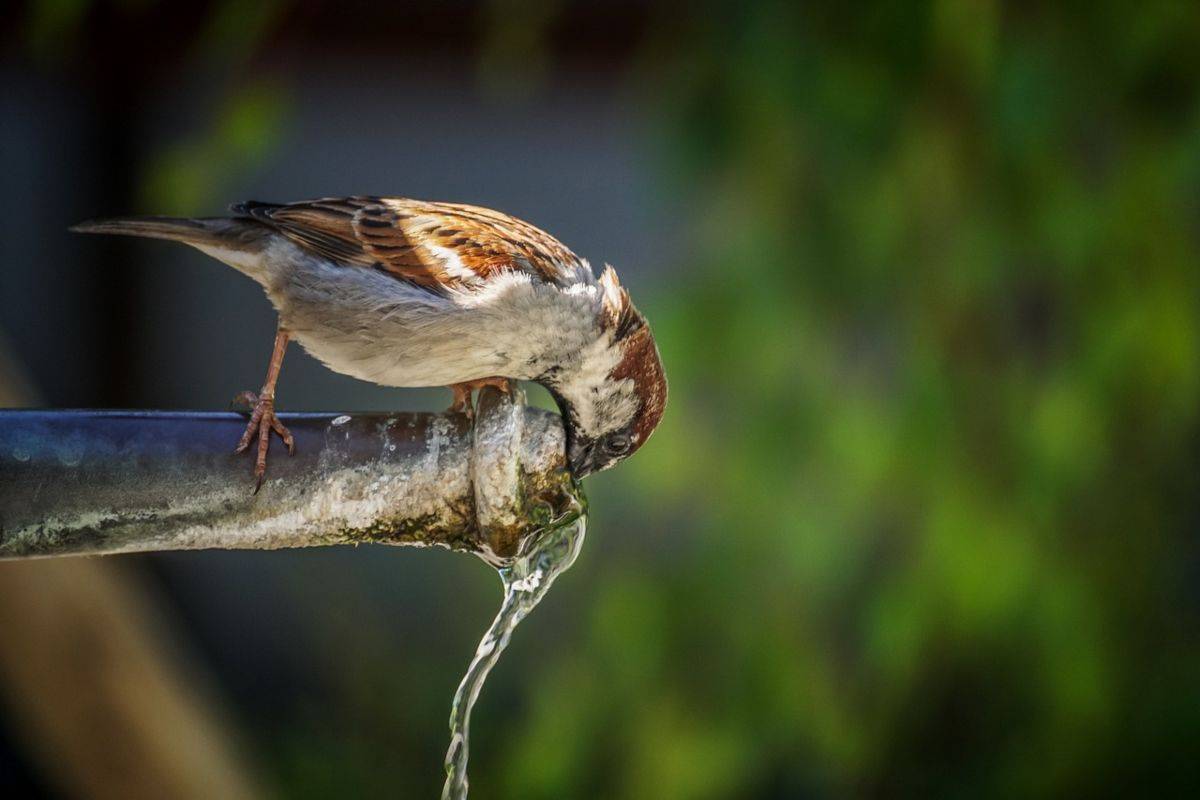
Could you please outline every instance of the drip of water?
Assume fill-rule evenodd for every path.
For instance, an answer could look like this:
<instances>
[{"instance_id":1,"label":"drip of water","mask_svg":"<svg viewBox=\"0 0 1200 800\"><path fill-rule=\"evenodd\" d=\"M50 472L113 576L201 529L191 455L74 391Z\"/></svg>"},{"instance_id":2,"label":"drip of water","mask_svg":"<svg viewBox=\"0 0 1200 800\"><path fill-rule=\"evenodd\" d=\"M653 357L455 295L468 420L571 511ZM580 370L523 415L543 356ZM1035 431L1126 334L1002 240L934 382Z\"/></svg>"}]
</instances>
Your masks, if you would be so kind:
<instances>
[{"instance_id":1,"label":"drip of water","mask_svg":"<svg viewBox=\"0 0 1200 800\"><path fill-rule=\"evenodd\" d=\"M586 517L581 508L574 513L527 539L524 547L510 565L498 569L503 585L504 595L500 610L480 641L475 654L455 694L450 719L451 742L445 761L446 777L441 800L465 800L468 789L467 766L469 754L469 731L470 715L484 682L508 643L515 628L543 598L556 578L574 563L585 537Z\"/></svg>"}]
</instances>

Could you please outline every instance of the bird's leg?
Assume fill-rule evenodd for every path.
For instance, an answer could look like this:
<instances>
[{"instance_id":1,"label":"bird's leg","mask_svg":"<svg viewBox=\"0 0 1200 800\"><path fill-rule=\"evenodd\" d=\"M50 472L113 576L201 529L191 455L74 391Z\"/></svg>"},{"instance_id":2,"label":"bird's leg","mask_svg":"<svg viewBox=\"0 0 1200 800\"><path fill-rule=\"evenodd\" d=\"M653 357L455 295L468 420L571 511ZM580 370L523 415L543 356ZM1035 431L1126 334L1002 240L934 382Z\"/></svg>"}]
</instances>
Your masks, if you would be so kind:
<instances>
[{"instance_id":1,"label":"bird's leg","mask_svg":"<svg viewBox=\"0 0 1200 800\"><path fill-rule=\"evenodd\" d=\"M279 326L265 382L259 394L247 391L234 398L246 402L252 409L251 418L234 452L241 453L246 451L257 433L258 447L254 473L256 477L255 494L260 490L265 475L267 455L271 430L281 437L290 454L294 454L294 439L291 433L277 418L274 405L276 383L289 339L289 333Z\"/></svg>"},{"instance_id":2,"label":"bird's leg","mask_svg":"<svg viewBox=\"0 0 1200 800\"><path fill-rule=\"evenodd\" d=\"M453 393L453 397L452 402L448 409L449 412L458 413L463 413L469 418L473 416L472 393L472 386L468 383L453 384L449 387Z\"/></svg>"},{"instance_id":3,"label":"bird's leg","mask_svg":"<svg viewBox=\"0 0 1200 800\"><path fill-rule=\"evenodd\" d=\"M465 414L469 419L474 417L474 410L472 402L472 392L487 386L494 386L507 395L512 393L514 383L508 378L496 376L493 376L455 384L449 386L453 393L453 399L448 411Z\"/></svg>"}]
</instances>

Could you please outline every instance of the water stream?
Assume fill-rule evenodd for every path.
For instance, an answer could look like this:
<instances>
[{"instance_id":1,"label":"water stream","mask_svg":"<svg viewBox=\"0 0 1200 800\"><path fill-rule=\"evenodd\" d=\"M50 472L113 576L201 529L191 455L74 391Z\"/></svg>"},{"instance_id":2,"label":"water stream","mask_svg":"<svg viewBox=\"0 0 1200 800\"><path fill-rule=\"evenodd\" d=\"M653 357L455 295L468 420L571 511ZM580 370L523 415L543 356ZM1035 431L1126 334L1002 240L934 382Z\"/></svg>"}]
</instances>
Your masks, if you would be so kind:
<instances>
[{"instance_id":1,"label":"water stream","mask_svg":"<svg viewBox=\"0 0 1200 800\"><path fill-rule=\"evenodd\" d=\"M441 800L465 800L468 790L467 766L469 754L469 733L470 715L484 682L508 643L515 628L543 598L556 578L574 563L585 537L586 516L581 509L527 539L523 548L511 564L499 569L504 593L501 608L482 638L454 697L450 719L451 742L445 761L446 777Z\"/></svg>"}]
</instances>

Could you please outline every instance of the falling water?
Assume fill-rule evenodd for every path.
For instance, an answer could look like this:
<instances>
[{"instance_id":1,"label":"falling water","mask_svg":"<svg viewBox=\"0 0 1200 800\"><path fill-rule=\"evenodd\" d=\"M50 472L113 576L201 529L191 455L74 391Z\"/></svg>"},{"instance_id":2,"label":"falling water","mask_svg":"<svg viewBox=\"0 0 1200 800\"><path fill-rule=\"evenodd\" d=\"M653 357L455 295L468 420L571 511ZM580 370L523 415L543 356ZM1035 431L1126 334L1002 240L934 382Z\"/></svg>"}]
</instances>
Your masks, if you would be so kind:
<instances>
[{"instance_id":1,"label":"falling water","mask_svg":"<svg viewBox=\"0 0 1200 800\"><path fill-rule=\"evenodd\" d=\"M508 643L515 628L543 598L556 578L573 564L584 540L587 516L578 508L575 513L563 518L540 533L530 536L513 562L499 570L504 592L501 608L483 637L454 697L450 719L451 742L445 761L446 777L441 800L462 800L467 797L468 785L467 771L470 715L485 680Z\"/></svg>"}]
</instances>

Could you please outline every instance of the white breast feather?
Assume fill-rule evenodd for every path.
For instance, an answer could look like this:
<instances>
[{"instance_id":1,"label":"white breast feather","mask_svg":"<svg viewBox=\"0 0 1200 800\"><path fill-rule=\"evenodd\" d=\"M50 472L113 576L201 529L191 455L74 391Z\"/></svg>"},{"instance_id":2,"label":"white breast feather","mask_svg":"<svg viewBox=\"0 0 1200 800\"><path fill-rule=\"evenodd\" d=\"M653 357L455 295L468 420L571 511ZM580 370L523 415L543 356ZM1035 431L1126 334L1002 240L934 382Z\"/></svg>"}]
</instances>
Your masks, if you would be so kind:
<instances>
[{"instance_id":1,"label":"white breast feather","mask_svg":"<svg viewBox=\"0 0 1200 800\"><path fill-rule=\"evenodd\" d=\"M438 386L495 375L527 380L537 378L551 367L592 361L588 354L598 334L595 322L600 301L595 281L562 287L532 279L527 273L511 272L443 293L434 293L374 270L342 267L301 252L289 244L270 248L259 279L297 341L332 370L388 386Z\"/></svg>"}]
</instances>

